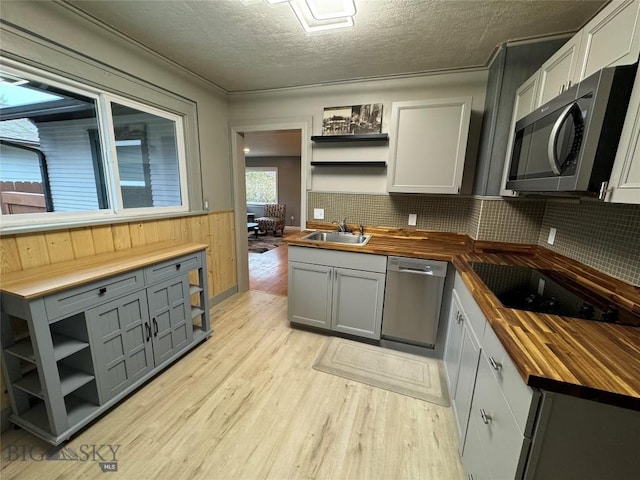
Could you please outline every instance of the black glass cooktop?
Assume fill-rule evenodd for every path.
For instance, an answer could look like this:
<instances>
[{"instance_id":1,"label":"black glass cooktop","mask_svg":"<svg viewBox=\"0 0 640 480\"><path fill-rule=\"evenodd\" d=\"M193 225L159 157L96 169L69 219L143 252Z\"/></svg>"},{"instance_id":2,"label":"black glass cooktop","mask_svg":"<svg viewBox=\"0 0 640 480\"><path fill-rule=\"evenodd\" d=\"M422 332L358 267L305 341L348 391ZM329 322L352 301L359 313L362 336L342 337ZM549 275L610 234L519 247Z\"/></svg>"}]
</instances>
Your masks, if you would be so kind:
<instances>
[{"instance_id":1,"label":"black glass cooktop","mask_svg":"<svg viewBox=\"0 0 640 480\"><path fill-rule=\"evenodd\" d=\"M549 270L541 270L520 266L513 266L485 263L471 262L471 266L476 273L496 296L505 307L514 309L565 316L583 319L628 325L640 326L640 317L614 306L605 298L578 285L569 277L557 271Z\"/></svg>"}]
</instances>

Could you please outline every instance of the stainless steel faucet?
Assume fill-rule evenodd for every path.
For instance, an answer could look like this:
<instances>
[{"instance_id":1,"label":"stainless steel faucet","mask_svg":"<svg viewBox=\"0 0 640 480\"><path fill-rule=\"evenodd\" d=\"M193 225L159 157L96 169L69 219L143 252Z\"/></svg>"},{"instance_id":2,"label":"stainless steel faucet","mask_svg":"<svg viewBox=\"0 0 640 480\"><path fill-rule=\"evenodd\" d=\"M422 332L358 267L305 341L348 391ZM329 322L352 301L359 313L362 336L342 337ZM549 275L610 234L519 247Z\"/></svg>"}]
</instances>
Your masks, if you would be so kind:
<instances>
[{"instance_id":1,"label":"stainless steel faucet","mask_svg":"<svg viewBox=\"0 0 640 480\"><path fill-rule=\"evenodd\" d=\"M349 231L346 224L346 218L341 221L342 222L332 221L332 223L337 224L338 227L338 231L344 233L350 233L350 229Z\"/></svg>"}]
</instances>

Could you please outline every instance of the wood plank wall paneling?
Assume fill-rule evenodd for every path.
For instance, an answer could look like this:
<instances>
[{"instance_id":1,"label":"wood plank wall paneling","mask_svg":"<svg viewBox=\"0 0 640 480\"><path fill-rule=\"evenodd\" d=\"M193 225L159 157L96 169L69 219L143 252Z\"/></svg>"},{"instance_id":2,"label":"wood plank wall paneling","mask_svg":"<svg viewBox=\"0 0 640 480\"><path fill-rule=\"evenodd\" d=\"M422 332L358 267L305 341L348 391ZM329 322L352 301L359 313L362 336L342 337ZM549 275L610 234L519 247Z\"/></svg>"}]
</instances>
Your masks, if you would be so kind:
<instances>
[{"instance_id":1,"label":"wood plank wall paneling","mask_svg":"<svg viewBox=\"0 0 640 480\"><path fill-rule=\"evenodd\" d=\"M0 237L0 275L7 273L112 251L122 250L136 246L170 240L185 241L207 244L207 258L209 297L213 297L237 285L234 216L233 211L225 211L193 216L140 222L74 228L43 233L39 232L4 236ZM0 374L0 410L10 406L5 392L4 379Z\"/></svg>"}]
</instances>

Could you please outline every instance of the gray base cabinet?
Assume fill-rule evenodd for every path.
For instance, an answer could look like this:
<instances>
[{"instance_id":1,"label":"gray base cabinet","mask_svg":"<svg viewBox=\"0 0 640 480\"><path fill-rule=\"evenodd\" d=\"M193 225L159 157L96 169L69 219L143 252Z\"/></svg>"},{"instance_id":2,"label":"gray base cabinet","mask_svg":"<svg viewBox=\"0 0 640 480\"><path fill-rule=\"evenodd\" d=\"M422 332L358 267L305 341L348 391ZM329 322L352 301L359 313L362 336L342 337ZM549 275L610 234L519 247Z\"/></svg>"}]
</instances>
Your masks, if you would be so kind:
<instances>
[{"instance_id":1,"label":"gray base cabinet","mask_svg":"<svg viewBox=\"0 0 640 480\"><path fill-rule=\"evenodd\" d=\"M63 266L55 265L30 270L29 275L9 274L3 279L1 328L2 342L2 366L12 410L10 421L54 445L58 445L172 362L207 338L211 332L208 310L207 279L204 245L177 244L174 251L171 245L163 244L87 259Z\"/></svg>"},{"instance_id":2,"label":"gray base cabinet","mask_svg":"<svg viewBox=\"0 0 640 480\"><path fill-rule=\"evenodd\" d=\"M306 325L372 339L380 339L386 268L386 256L374 255L289 246L288 280L288 318L291 323Z\"/></svg>"},{"instance_id":3,"label":"gray base cabinet","mask_svg":"<svg viewBox=\"0 0 640 480\"><path fill-rule=\"evenodd\" d=\"M449 328L444 356L445 371L459 438L459 445L464 467L470 479L492 479L496 480L522 478L531 442L534 421L540 395L525 384L461 278L456 273L449 322Z\"/></svg>"},{"instance_id":4,"label":"gray base cabinet","mask_svg":"<svg viewBox=\"0 0 640 480\"><path fill-rule=\"evenodd\" d=\"M460 351L459 369L455 394L452 401L452 405L458 429L459 438L461 439L460 446L461 451L463 449L474 390L481 350L472 328L464 328Z\"/></svg>"},{"instance_id":5,"label":"gray base cabinet","mask_svg":"<svg viewBox=\"0 0 640 480\"><path fill-rule=\"evenodd\" d=\"M536 480L591 480L612 479L628 480L640 478L640 463L637 452L640 441L640 412L580 398L534 389L526 385L493 329L487 321L460 277L456 273L444 357L446 377L459 436L459 446L465 471L469 480L500 480L513 479Z\"/></svg>"},{"instance_id":6,"label":"gray base cabinet","mask_svg":"<svg viewBox=\"0 0 640 480\"><path fill-rule=\"evenodd\" d=\"M444 356L444 362L450 397L459 439L459 451L463 453L467 431L467 427L476 378L481 349L468 315L463 308L457 292L454 287L449 322L449 328Z\"/></svg>"}]
</instances>

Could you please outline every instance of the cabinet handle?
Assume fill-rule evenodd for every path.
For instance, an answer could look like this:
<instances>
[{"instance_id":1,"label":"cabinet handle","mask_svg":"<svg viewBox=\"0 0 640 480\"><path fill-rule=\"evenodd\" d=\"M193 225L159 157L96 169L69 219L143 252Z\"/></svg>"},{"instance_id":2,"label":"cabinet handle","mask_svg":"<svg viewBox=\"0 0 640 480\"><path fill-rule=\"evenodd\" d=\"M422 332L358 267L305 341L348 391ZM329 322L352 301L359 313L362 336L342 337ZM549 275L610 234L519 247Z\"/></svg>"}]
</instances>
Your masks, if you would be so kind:
<instances>
[{"instance_id":1,"label":"cabinet handle","mask_svg":"<svg viewBox=\"0 0 640 480\"><path fill-rule=\"evenodd\" d=\"M494 370L498 371L502 370L502 365L500 362L496 362L494 358L490 356L489 357L489 361L491 365Z\"/></svg>"},{"instance_id":2,"label":"cabinet handle","mask_svg":"<svg viewBox=\"0 0 640 480\"><path fill-rule=\"evenodd\" d=\"M99 290L99 295L104 295L107 291L107 287L100 287Z\"/></svg>"},{"instance_id":3,"label":"cabinet handle","mask_svg":"<svg viewBox=\"0 0 640 480\"><path fill-rule=\"evenodd\" d=\"M178 262L176 265L176 270L180 270L181 266L180 262L179 264Z\"/></svg>"},{"instance_id":4,"label":"cabinet handle","mask_svg":"<svg viewBox=\"0 0 640 480\"><path fill-rule=\"evenodd\" d=\"M463 322L464 318L462 314L459 311L457 314L457 320L459 324Z\"/></svg>"},{"instance_id":5,"label":"cabinet handle","mask_svg":"<svg viewBox=\"0 0 640 480\"><path fill-rule=\"evenodd\" d=\"M148 322L145 322L146 337L146 341L147 343L150 339L151 335L151 328Z\"/></svg>"},{"instance_id":6,"label":"cabinet handle","mask_svg":"<svg viewBox=\"0 0 640 480\"><path fill-rule=\"evenodd\" d=\"M568 82L567 89L568 89L570 88L572 83L570 79Z\"/></svg>"},{"instance_id":7,"label":"cabinet handle","mask_svg":"<svg viewBox=\"0 0 640 480\"><path fill-rule=\"evenodd\" d=\"M488 424L491 422L492 418L492 417L485 412L481 407L480 411L481 417L484 424Z\"/></svg>"},{"instance_id":8,"label":"cabinet handle","mask_svg":"<svg viewBox=\"0 0 640 480\"><path fill-rule=\"evenodd\" d=\"M158 331L158 324L155 318L152 319L152 320L154 328L154 337L157 337Z\"/></svg>"}]
</instances>

